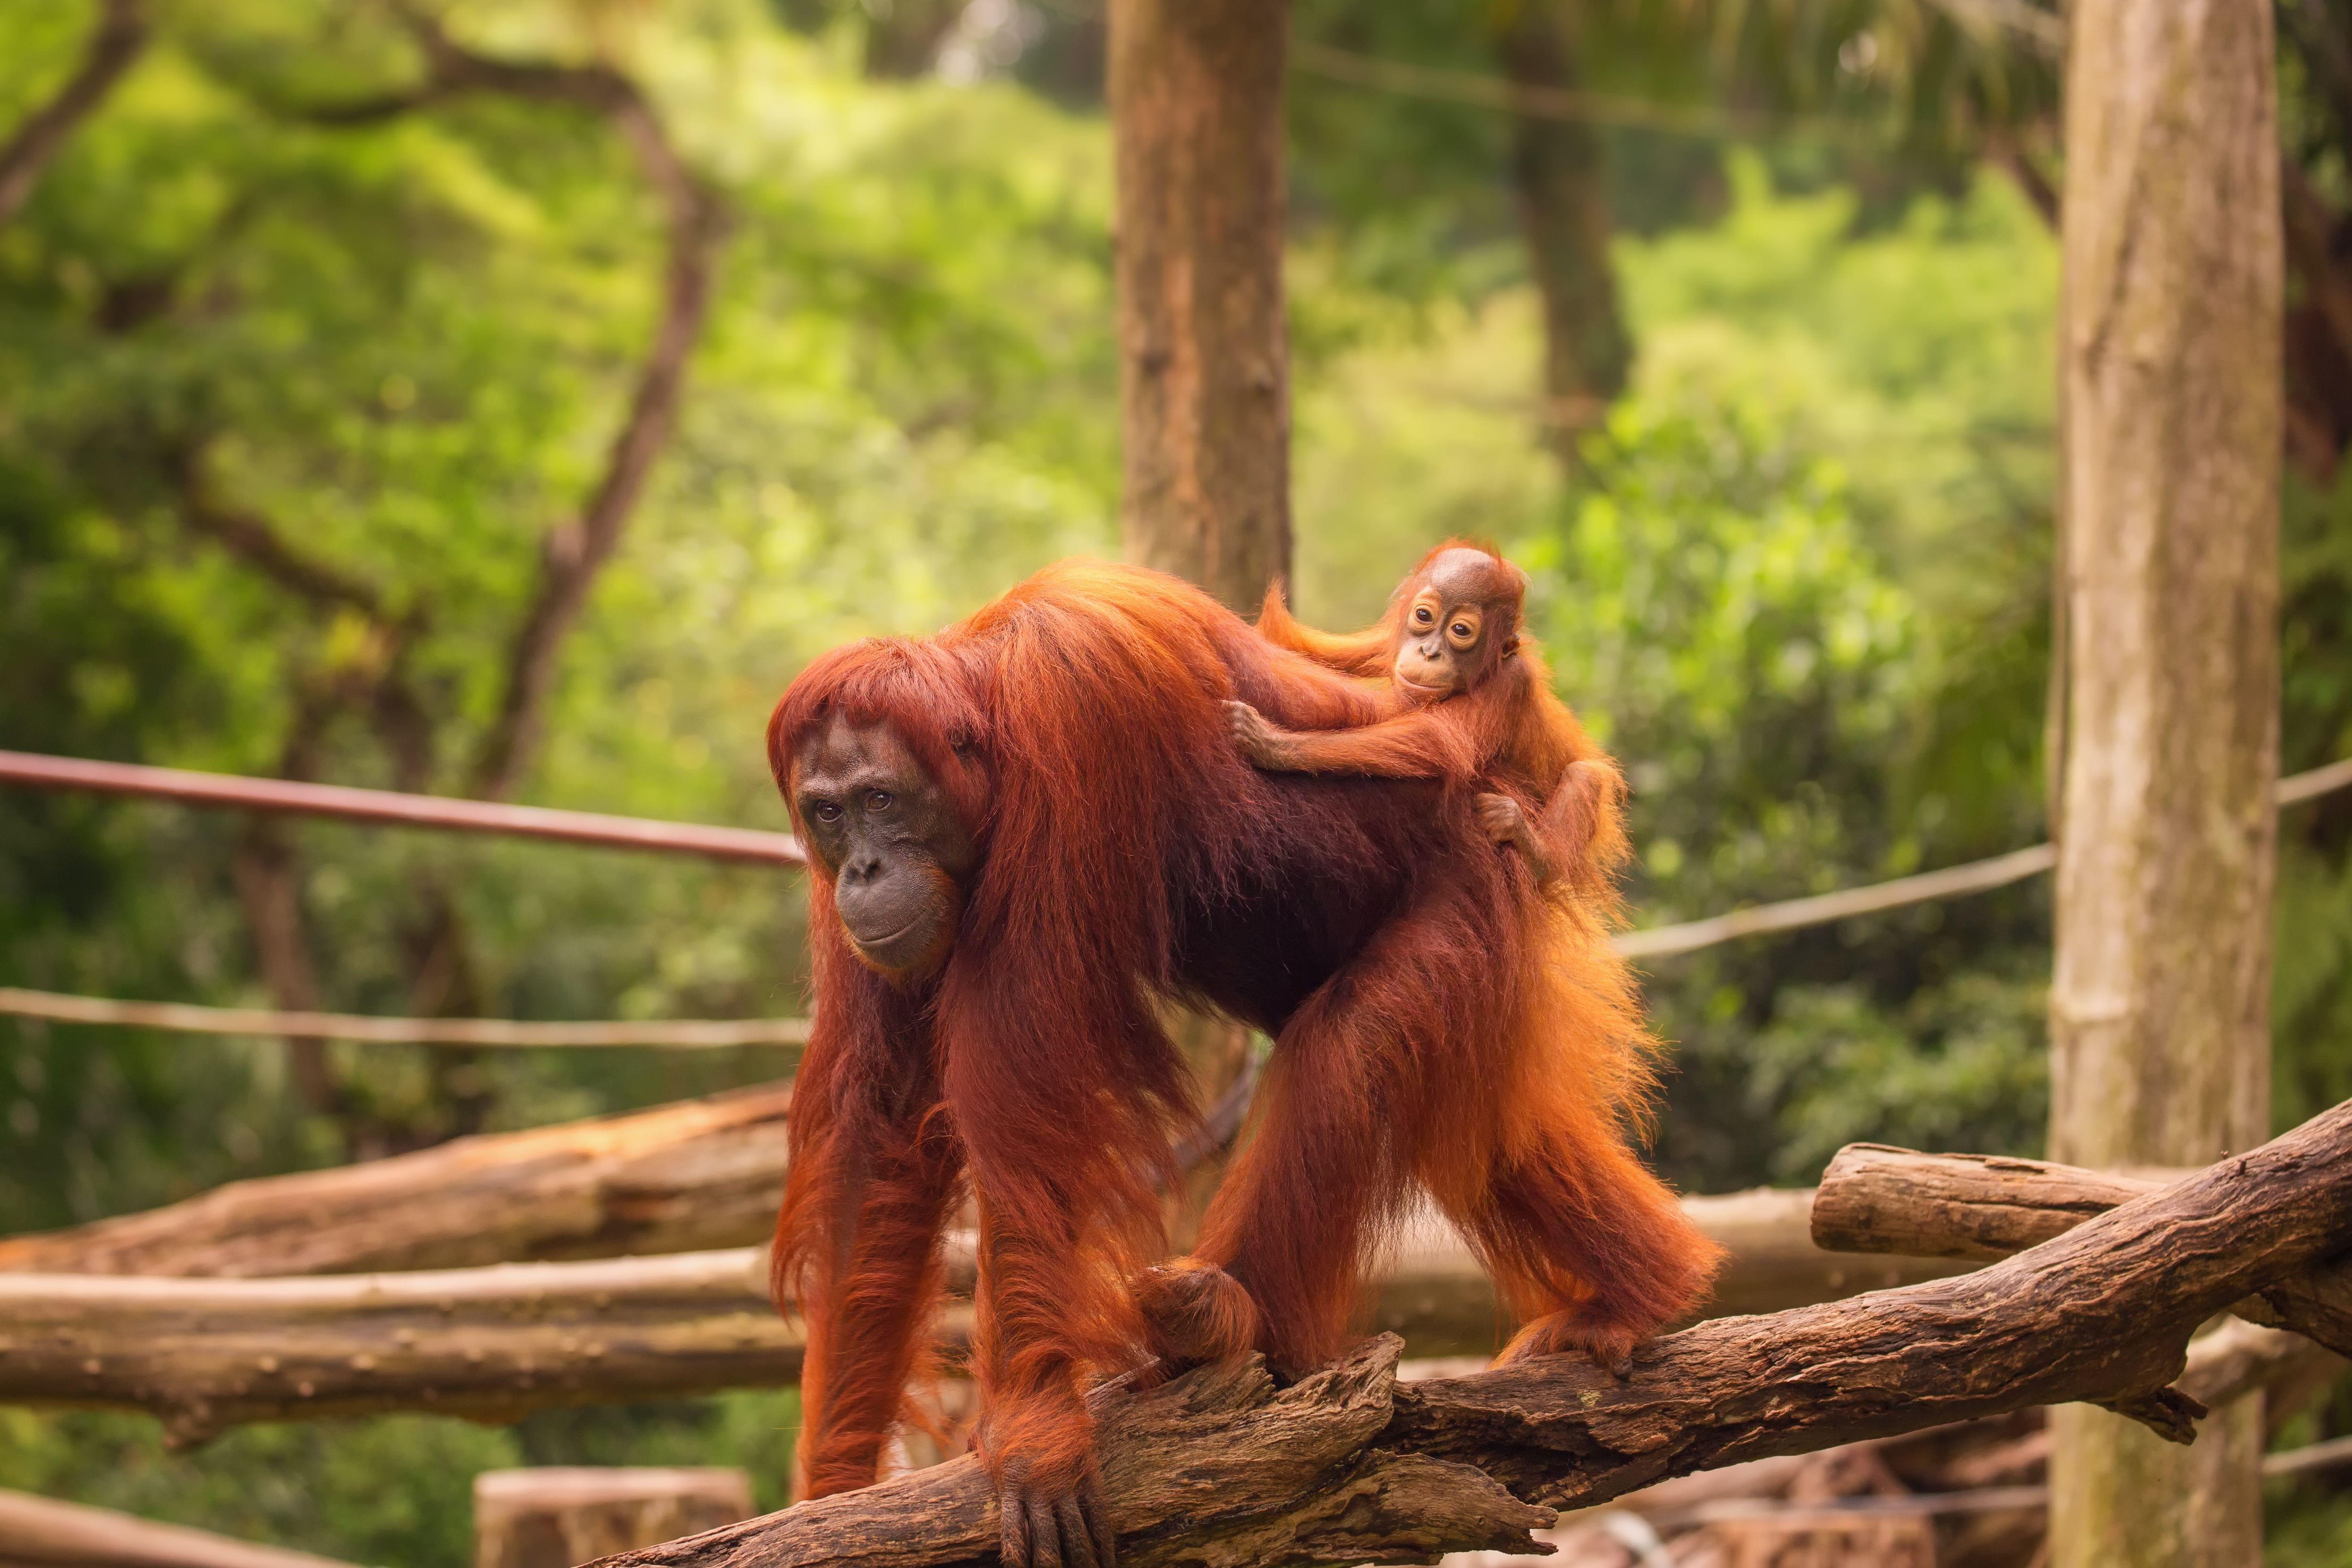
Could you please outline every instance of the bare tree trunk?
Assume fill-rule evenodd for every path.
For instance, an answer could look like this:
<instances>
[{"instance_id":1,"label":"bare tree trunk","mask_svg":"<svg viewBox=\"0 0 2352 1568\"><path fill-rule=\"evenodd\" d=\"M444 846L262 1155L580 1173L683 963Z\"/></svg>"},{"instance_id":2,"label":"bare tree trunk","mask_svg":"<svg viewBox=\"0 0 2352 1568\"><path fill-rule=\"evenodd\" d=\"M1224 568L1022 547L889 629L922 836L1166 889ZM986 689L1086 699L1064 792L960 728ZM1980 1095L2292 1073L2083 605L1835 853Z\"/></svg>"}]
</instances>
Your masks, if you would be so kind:
<instances>
[{"instance_id":1,"label":"bare tree trunk","mask_svg":"<svg viewBox=\"0 0 2352 1568\"><path fill-rule=\"evenodd\" d=\"M2064 212L2064 592L2071 647L2052 1012L2053 1158L2093 1166L2196 1163L2261 1143L2268 1121L2268 985L2278 736L2277 531L2283 268L2271 8L2266 0L2075 0L2069 61ZM2187 1452L2107 1412L2073 1405L2053 1414L2052 1568L2254 1563L2260 1557L2260 1405L2248 1400L2220 1413Z\"/></svg>"},{"instance_id":2,"label":"bare tree trunk","mask_svg":"<svg viewBox=\"0 0 2352 1568\"><path fill-rule=\"evenodd\" d=\"M1122 531L1129 558L1196 582L1235 610L1255 611L1268 583L1289 571L1287 344L1282 276L1284 222L1282 91L1288 11L1282 0L1111 0L1108 87L1117 153L1116 271L1124 448Z\"/></svg>"},{"instance_id":3,"label":"bare tree trunk","mask_svg":"<svg viewBox=\"0 0 2352 1568\"><path fill-rule=\"evenodd\" d=\"M92 33L82 63L52 99L26 119L0 148L0 226L5 226L19 211L74 130L101 103L146 47L151 35L142 0L101 0L98 25Z\"/></svg>"},{"instance_id":4,"label":"bare tree trunk","mask_svg":"<svg viewBox=\"0 0 2352 1568\"><path fill-rule=\"evenodd\" d=\"M1595 128L1584 121L1521 112L1513 117L1511 167L1532 272L1541 300L1545 334L1543 422L1550 443L1572 464L1576 434L1597 424L1608 402L1623 389L1632 361L1632 344L1620 313L1609 248L1612 229L1603 152ZM1573 0L1518 0L1497 40L1500 64L1516 88L1553 94L1576 90L1578 79Z\"/></svg>"}]
</instances>

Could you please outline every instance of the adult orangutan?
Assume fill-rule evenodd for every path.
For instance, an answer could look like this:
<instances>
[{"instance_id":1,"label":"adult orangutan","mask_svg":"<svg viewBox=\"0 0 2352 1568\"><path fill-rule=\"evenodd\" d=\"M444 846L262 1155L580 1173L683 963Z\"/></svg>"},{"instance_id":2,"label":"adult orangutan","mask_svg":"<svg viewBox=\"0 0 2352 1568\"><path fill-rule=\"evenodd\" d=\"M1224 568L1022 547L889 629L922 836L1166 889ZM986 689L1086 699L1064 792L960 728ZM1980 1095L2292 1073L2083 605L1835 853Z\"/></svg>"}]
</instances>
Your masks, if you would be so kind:
<instances>
[{"instance_id":1,"label":"adult orangutan","mask_svg":"<svg viewBox=\"0 0 2352 1568\"><path fill-rule=\"evenodd\" d=\"M1237 744L1256 765L1270 770L1445 780L1457 786L1490 784L1474 801L1480 820L1495 841L1518 851L1544 887L1562 886L1614 903L1614 871L1625 854L1620 773L1554 694L1539 653L1522 632L1526 574L1489 548L1453 540L1431 552L1394 591L1383 619L1360 633L1339 637L1302 626L1290 616L1277 588L1269 590L1256 629L1265 638L1337 671L1387 679L1391 700L1384 717L1362 729L1298 732L1281 730L1244 702L1227 704Z\"/></svg>"},{"instance_id":2,"label":"adult orangutan","mask_svg":"<svg viewBox=\"0 0 2352 1568\"><path fill-rule=\"evenodd\" d=\"M937 637L865 641L820 658L788 689L769 725L770 759L811 854L815 1017L790 1119L793 1156L777 1235L776 1286L809 1315L801 1462L807 1496L871 1482L940 1281L939 1231L968 1183L981 1222L974 1365L986 1401L978 1436L999 1500L1006 1562L1108 1565L1114 1544L1097 1501L1087 1384L1152 1352L1192 1361L1263 1349L1277 1370L1300 1372L1340 1348L1367 1243L1423 1184L1468 1236L1528 1325L1509 1354L1579 1350L1612 1363L1703 1295L1716 1253L1624 1145L1622 1123L1647 1089L1649 1044L1626 973L1581 909L1541 896L1523 862L1494 852L1464 791L1439 783L1260 773L1235 751L1222 704L1238 699L1294 731L1360 725L1380 716L1380 693L1270 645L1194 588L1141 570L1070 563L1048 570ZM1198 1258L1153 1270L1171 1129L1191 1115L1184 1068L1160 1025L1160 999L1213 1005L1276 1037L1252 1138L1211 1209Z\"/></svg>"}]
</instances>

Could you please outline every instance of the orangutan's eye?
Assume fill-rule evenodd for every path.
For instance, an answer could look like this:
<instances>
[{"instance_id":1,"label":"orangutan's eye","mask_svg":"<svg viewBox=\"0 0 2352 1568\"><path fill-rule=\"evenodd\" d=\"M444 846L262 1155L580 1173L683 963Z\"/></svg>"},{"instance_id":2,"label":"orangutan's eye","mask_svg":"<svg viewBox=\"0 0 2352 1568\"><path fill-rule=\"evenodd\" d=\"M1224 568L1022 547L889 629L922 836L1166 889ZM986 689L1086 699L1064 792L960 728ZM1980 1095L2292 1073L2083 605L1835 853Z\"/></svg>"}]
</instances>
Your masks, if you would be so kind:
<instances>
[{"instance_id":1,"label":"orangutan's eye","mask_svg":"<svg viewBox=\"0 0 2352 1568\"><path fill-rule=\"evenodd\" d=\"M870 793L867 799L867 809L871 815L879 815L887 811L893 803L894 798L889 792L877 790Z\"/></svg>"},{"instance_id":2,"label":"orangutan's eye","mask_svg":"<svg viewBox=\"0 0 2352 1568\"><path fill-rule=\"evenodd\" d=\"M815 820L829 824L838 821L843 814L841 806L835 802L829 800L821 800L813 804L808 814Z\"/></svg>"}]
</instances>

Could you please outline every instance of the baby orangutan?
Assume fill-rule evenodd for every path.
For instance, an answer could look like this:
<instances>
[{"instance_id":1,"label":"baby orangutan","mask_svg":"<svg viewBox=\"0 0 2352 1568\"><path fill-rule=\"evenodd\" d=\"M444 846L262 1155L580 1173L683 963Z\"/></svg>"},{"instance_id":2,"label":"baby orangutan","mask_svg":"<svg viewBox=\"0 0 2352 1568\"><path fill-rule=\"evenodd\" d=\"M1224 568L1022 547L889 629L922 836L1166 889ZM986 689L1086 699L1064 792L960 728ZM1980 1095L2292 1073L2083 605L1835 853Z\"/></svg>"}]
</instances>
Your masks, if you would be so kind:
<instances>
[{"instance_id":1,"label":"baby orangutan","mask_svg":"<svg viewBox=\"0 0 2352 1568\"><path fill-rule=\"evenodd\" d=\"M1431 552L1395 592L1382 621L1352 637L1317 632L1290 617L1276 589L1269 592L1256 630L1268 640L1336 670L1365 677L1388 677L1391 714L1359 729L1301 731L1282 730L1244 702L1226 704L1233 734L1243 753L1262 770L1443 780L1454 786L1486 785L1474 803L1482 825L1496 844L1518 851L1541 886L1607 895L1612 870L1623 855L1621 777L1552 690L1539 655L1521 632L1525 574L1489 549L1453 541Z\"/></svg>"}]
</instances>

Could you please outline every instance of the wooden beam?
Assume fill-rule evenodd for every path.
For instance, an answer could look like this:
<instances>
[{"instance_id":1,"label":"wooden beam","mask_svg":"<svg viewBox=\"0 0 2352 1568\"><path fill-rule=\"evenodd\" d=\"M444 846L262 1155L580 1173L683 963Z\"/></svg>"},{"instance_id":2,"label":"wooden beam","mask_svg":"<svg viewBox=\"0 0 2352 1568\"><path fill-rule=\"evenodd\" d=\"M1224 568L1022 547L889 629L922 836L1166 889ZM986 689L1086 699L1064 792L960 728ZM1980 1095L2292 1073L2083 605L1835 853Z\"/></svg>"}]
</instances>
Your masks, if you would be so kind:
<instances>
[{"instance_id":1,"label":"wooden beam","mask_svg":"<svg viewBox=\"0 0 2352 1568\"><path fill-rule=\"evenodd\" d=\"M347 1167L236 1183L179 1204L57 1232L0 1238L0 1271L245 1278L453 1268L504 1262L693 1251L764 1241L772 1230L785 1163L786 1084L530 1131L467 1138L415 1152Z\"/></svg>"},{"instance_id":2,"label":"wooden beam","mask_svg":"<svg viewBox=\"0 0 2352 1568\"><path fill-rule=\"evenodd\" d=\"M346 1568L345 1564L305 1552L249 1543L204 1531L149 1521L122 1513L0 1489L0 1568Z\"/></svg>"},{"instance_id":3,"label":"wooden beam","mask_svg":"<svg viewBox=\"0 0 2352 1568\"><path fill-rule=\"evenodd\" d=\"M740 1247L668 1256L333 1277L191 1279L55 1273L0 1273L0 1401L146 1410L165 1421L175 1442L195 1442L242 1421L338 1417L409 1408L509 1419L533 1408L795 1383L803 1347L798 1326L780 1318L767 1298L764 1248ZM1736 1249L1715 1310L1750 1312L1964 1268L1946 1260L1838 1258L1814 1249L1804 1230L1805 1194L1764 1193L1686 1200L1706 1230ZM1490 1356L1509 1326L1482 1270L1449 1228L1428 1217L1408 1229L1405 1246L1374 1297L1372 1321L1402 1334L1421 1355ZM226 1226L178 1256L208 1258L226 1274L229 1258L259 1258L272 1228ZM87 1253L121 1268L168 1249L169 1227L147 1215L109 1251ZM973 1270L970 1236L949 1238L950 1287L968 1292ZM969 1304L951 1298L939 1325L946 1349L960 1347L969 1326ZM312 1260L350 1256L348 1249L289 1236L289 1249ZM600 1230L593 1204L575 1204L573 1237ZM535 1233L483 1202L479 1210L511 1235ZM273 1200L259 1210L296 1226L302 1209ZM441 1220L463 1215L464 1200L433 1200ZM407 1177L374 1191L372 1203L408 1189ZM610 1190L583 1177L578 1192ZM329 1175L364 1177L369 1165Z\"/></svg>"},{"instance_id":4,"label":"wooden beam","mask_svg":"<svg viewBox=\"0 0 2352 1568\"><path fill-rule=\"evenodd\" d=\"M0 1275L0 1403L140 1409L162 1417L174 1444L200 1442L233 1424L260 1420L338 1418L405 1409L508 1420L541 1406L664 1397L796 1382L804 1344L798 1323L784 1321L766 1300L764 1257L755 1248L660 1258L310 1279L213 1280L29 1274Z\"/></svg>"}]
</instances>

